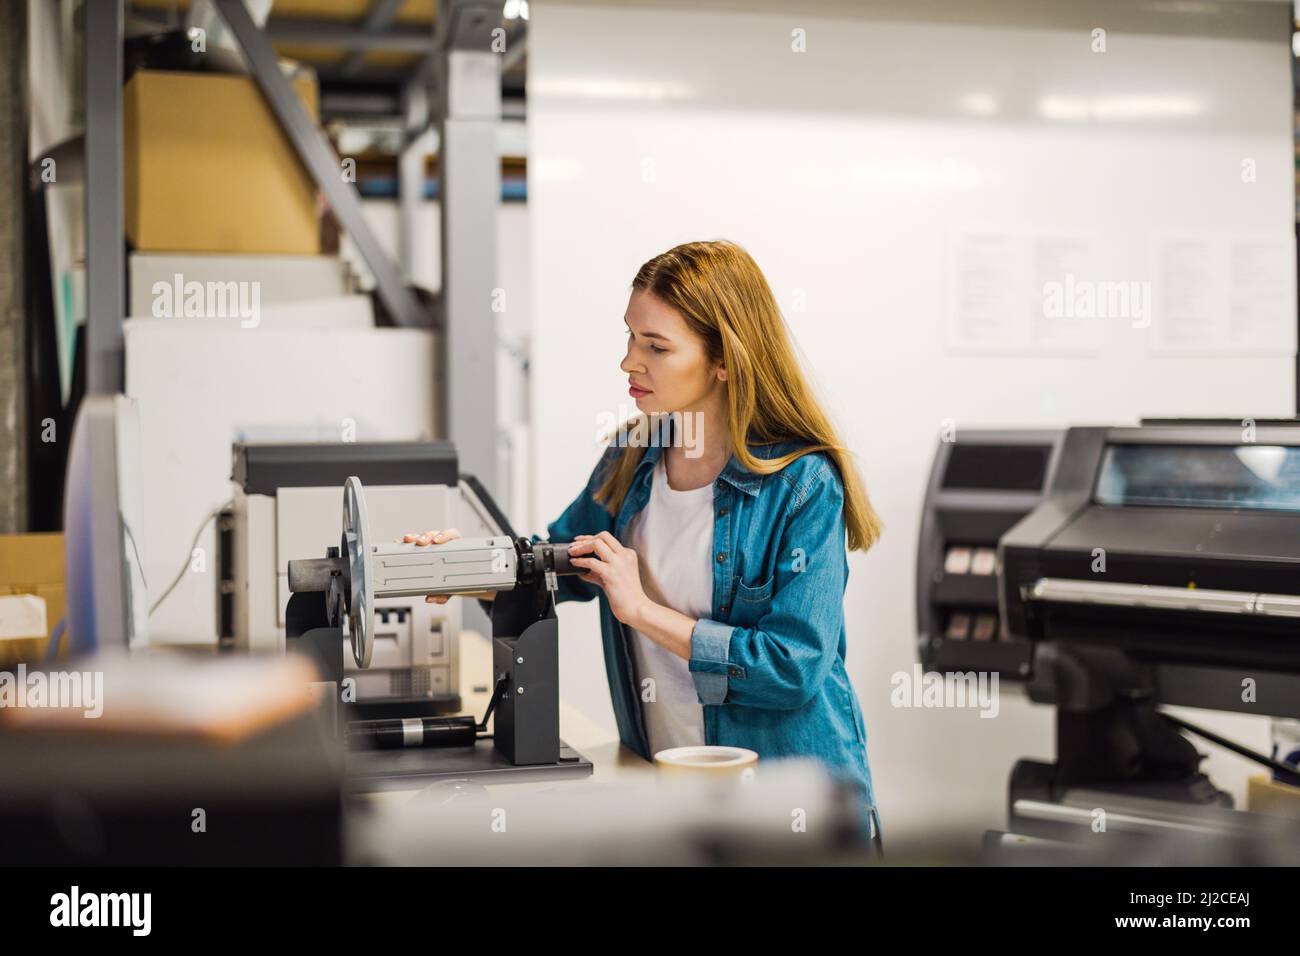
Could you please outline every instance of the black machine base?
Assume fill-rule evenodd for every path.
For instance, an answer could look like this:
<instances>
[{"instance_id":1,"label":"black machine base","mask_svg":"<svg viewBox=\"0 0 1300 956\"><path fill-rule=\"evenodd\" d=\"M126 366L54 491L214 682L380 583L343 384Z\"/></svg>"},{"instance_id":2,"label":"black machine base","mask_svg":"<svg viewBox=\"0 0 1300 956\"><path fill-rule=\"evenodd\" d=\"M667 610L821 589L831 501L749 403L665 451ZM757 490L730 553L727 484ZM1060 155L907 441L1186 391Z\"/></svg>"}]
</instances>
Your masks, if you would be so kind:
<instances>
[{"instance_id":1,"label":"black machine base","mask_svg":"<svg viewBox=\"0 0 1300 956\"><path fill-rule=\"evenodd\" d=\"M419 788L440 780L453 779L471 779L482 784L515 783L531 780L576 779L591 776L593 764L561 739L559 749L560 759L553 763L529 764L513 764L506 759L488 738L480 738L473 747L436 747L389 750L360 750L349 752L345 760L346 774L354 790L375 791Z\"/></svg>"},{"instance_id":2,"label":"black machine base","mask_svg":"<svg viewBox=\"0 0 1300 956\"><path fill-rule=\"evenodd\" d=\"M1015 832L1051 839L1065 837L1082 819L1065 813L1057 820L1022 813L1017 808L1022 800L1040 804L1071 804L1076 812L1078 799L1119 807L1127 798L1231 809L1234 803L1230 794L1217 788L1198 768L1203 757L1178 729L1160 715L1150 698L1119 698L1094 709L1070 710L1057 706L1057 762L1051 763L1021 759L1012 770L1008 795L1008 826Z\"/></svg>"},{"instance_id":3,"label":"black machine base","mask_svg":"<svg viewBox=\"0 0 1300 956\"><path fill-rule=\"evenodd\" d=\"M1027 687L1032 700L1056 706L1056 763L1019 760L1012 772L1009 788L1009 817L1015 825L1017 800L1059 804L1072 792L1232 809L1231 795L1217 788L1199 768L1204 757L1183 734L1179 726L1159 712L1150 668L1118 649L1046 642L1036 645L1035 669Z\"/></svg>"},{"instance_id":4,"label":"black machine base","mask_svg":"<svg viewBox=\"0 0 1300 956\"><path fill-rule=\"evenodd\" d=\"M1061 781L1059 764L1023 759L1013 767L1009 783L1009 816L1013 816L1017 799L1028 799L1052 803L1059 802L1067 790L1080 790L1206 806L1218 806L1230 810L1234 805L1230 794L1217 788L1205 773L1197 772L1181 779L1147 780L1090 783Z\"/></svg>"}]
</instances>

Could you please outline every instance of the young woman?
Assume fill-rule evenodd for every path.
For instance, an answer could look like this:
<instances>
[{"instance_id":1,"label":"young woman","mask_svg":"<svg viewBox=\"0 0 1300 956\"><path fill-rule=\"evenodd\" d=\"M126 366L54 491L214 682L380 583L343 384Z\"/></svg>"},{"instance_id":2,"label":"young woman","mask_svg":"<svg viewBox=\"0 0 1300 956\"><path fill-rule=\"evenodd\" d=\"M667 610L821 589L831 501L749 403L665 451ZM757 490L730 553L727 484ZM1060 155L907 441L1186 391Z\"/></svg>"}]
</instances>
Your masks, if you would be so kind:
<instances>
[{"instance_id":1,"label":"young woman","mask_svg":"<svg viewBox=\"0 0 1300 956\"><path fill-rule=\"evenodd\" d=\"M754 260L733 242L688 242L650 260L637 272L625 316L629 343L621 365L641 416L619 430L578 497L548 529L548 540L580 542L570 552L588 573L559 580L558 601L599 599L607 674L621 741L647 759L659 750L696 743L752 748L761 758L812 757L859 789L865 819L877 820L861 710L845 669L844 596L848 572L846 550L867 550L882 528L853 464L802 374L772 292ZM407 541L431 545L457 536L455 530L406 536Z\"/></svg>"}]
</instances>

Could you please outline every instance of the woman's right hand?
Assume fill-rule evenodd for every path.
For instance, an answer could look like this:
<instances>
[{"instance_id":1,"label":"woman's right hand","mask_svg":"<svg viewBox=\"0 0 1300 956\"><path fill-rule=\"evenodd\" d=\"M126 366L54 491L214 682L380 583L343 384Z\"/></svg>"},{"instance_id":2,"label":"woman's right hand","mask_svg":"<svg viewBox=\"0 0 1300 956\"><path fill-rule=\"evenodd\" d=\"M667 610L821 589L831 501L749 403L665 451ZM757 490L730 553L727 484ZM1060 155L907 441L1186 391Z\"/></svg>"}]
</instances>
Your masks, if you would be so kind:
<instances>
[{"instance_id":1,"label":"woman's right hand","mask_svg":"<svg viewBox=\"0 0 1300 956\"><path fill-rule=\"evenodd\" d=\"M457 528L442 530L430 530L423 533L408 533L400 538L394 539L396 543L405 543L423 546L441 544L463 537ZM425 598L426 603L446 604L453 595L442 594L438 595L429 594ZM487 591L470 594L458 595L491 600L495 597L495 591Z\"/></svg>"}]
</instances>

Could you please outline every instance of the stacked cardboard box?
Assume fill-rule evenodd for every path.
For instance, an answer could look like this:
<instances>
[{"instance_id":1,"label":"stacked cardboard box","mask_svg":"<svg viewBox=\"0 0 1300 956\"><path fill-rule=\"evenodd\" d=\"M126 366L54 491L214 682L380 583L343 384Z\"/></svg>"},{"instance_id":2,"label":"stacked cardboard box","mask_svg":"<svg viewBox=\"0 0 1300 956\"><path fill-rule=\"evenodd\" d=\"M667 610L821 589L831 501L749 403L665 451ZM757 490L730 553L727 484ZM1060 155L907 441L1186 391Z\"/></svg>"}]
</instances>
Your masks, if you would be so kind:
<instances>
[{"instance_id":1,"label":"stacked cardboard box","mask_svg":"<svg viewBox=\"0 0 1300 956\"><path fill-rule=\"evenodd\" d=\"M316 188L253 79L247 76L143 70L133 75L124 90L124 203L127 235L136 250L179 252L313 254L321 250ZM290 82L313 120L317 117L317 89L313 73L300 70Z\"/></svg>"},{"instance_id":2,"label":"stacked cardboard box","mask_svg":"<svg viewBox=\"0 0 1300 956\"><path fill-rule=\"evenodd\" d=\"M66 610L64 536L60 533L39 533L35 534L0 535L0 664L37 661L43 658L51 633L64 616Z\"/></svg>"}]
</instances>

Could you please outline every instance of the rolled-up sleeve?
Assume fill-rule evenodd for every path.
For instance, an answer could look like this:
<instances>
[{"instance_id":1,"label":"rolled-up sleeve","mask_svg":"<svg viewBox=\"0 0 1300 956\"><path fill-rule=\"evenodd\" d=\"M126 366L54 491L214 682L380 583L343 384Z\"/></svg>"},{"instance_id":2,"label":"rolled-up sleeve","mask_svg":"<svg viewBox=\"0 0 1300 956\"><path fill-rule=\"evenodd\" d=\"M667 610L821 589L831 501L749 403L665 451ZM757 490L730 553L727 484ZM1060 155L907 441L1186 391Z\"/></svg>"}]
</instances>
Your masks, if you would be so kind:
<instances>
[{"instance_id":1,"label":"rolled-up sleeve","mask_svg":"<svg viewBox=\"0 0 1300 956\"><path fill-rule=\"evenodd\" d=\"M700 704L721 704L726 702L729 687L728 678L730 643L734 627L709 619L702 619L697 621L692 632L691 643L692 655L688 663Z\"/></svg>"},{"instance_id":2,"label":"rolled-up sleeve","mask_svg":"<svg viewBox=\"0 0 1300 956\"><path fill-rule=\"evenodd\" d=\"M692 633L689 668L701 704L731 704L768 709L795 709L816 695L830 673L843 629L843 600L847 576L843 490L837 472L830 466L820 472L781 530L770 607L752 627L734 626L707 618L697 621Z\"/></svg>"}]
</instances>

